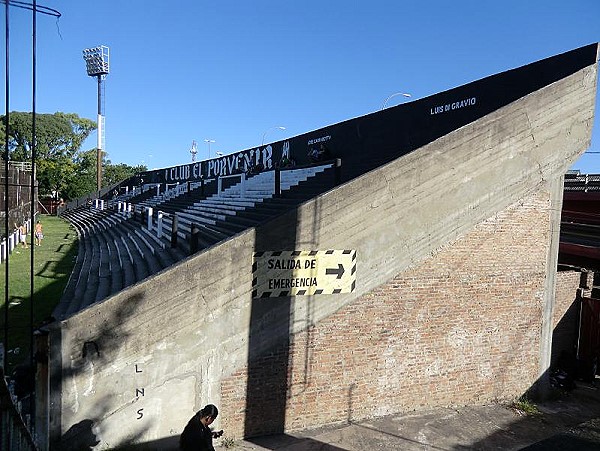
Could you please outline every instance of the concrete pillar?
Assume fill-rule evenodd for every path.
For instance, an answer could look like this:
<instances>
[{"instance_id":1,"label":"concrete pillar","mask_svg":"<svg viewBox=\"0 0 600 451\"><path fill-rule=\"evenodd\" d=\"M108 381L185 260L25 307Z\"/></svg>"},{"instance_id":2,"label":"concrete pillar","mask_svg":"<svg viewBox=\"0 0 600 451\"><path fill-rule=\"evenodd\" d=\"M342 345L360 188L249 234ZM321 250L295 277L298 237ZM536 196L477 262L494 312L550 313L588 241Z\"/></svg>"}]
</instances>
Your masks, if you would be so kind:
<instances>
[{"instance_id":1,"label":"concrete pillar","mask_svg":"<svg viewBox=\"0 0 600 451\"><path fill-rule=\"evenodd\" d=\"M198 224L193 223L191 226L190 245L190 254L194 254L198 251L199 243L199 229L197 225Z\"/></svg>"},{"instance_id":2,"label":"concrete pillar","mask_svg":"<svg viewBox=\"0 0 600 451\"><path fill-rule=\"evenodd\" d=\"M148 230L152 230L153 226L153 208L151 207L147 207L146 211L147 215L147 226Z\"/></svg>"},{"instance_id":3,"label":"concrete pillar","mask_svg":"<svg viewBox=\"0 0 600 451\"><path fill-rule=\"evenodd\" d=\"M222 189L222 180L219 176L217 179L217 196L220 196Z\"/></svg>"},{"instance_id":4,"label":"concrete pillar","mask_svg":"<svg viewBox=\"0 0 600 451\"><path fill-rule=\"evenodd\" d=\"M241 197L244 197L246 192L246 177L245 173L242 173L241 176L240 185L240 189Z\"/></svg>"},{"instance_id":5,"label":"concrete pillar","mask_svg":"<svg viewBox=\"0 0 600 451\"><path fill-rule=\"evenodd\" d=\"M276 198L280 198L281 196L281 172L279 167L277 166L274 171L274 193L273 197Z\"/></svg>"},{"instance_id":6,"label":"concrete pillar","mask_svg":"<svg viewBox=\"0 0 600 451\"><path fill-rule=\"evenodd\" d=\"M172 217L172 221L171 240L171 247L173 248L177 247L177 241L178 235L177 237L178 223L178 217L175 213Z\"/></svg>"},{"instance_id":7,"label":"concrete pillar","mask_svg":"<svg viewBox=\"0 0 600 451\"><path fill-rule=\"evenodd\" d=\"M334 174L334 186L338 186L341 182L341 169L342 163L341 159L337 158L335 161Z\"/></svg>"},{"instance_id":8,"label":"concrete pillar","mask_svg":"<svg viewBox=\"0 0 600 451\"><path fill-rule=\"evenodd\" d=\"M541 333L540 342L538 380L534 386L534 396L541 400L547 399L551 392L549 377L549 370L551 361L553 326L553 317L556 289L556 277L560 236L560 226L563 196L564 176L560 176L549 183L551 211L549 240L546 261L546 272L547 276L545 280L542 304Z\"/></svg>"},{"instance_id":9,"label":"concrete pillar","mask_svg":"<svg viewBox=\"0 0 600 451\"><path fill-rule=\"evenodd\" d=\"M160 184L157 184L156 187L156 194L157 196L160 195Z\"/></svg>"},{"instance_id":10,"label":"concrete pillar","mask_svg":"<svg viewBox=\"0 0 600 451\"><path fill-rule=\"evenodd\" d=\"M158 211L157 226L157 235L160 239L162 237L163 219L163 213L162 211Z\"/></svg>"}]
</instances>

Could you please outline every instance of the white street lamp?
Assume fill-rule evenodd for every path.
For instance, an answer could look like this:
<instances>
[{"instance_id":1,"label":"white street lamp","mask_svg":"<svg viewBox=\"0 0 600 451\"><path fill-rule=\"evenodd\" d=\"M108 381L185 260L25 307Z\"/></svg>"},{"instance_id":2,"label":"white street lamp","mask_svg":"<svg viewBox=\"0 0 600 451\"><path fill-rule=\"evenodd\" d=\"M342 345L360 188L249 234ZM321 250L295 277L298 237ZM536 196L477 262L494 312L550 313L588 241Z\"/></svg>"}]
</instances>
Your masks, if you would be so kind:
<instances>
[{"instance_id":1,"label":"white street lamp","mask_svg":"<svg viewBox=\"0 0 600 451\"><path fill-rule=\"evenodd\" d=\"M276 129L283 130L281 131L286 130L286 128L282 126L275 126L266 130L263 134L262 141L262 145L264 145L265 137L267 133L271 130Z\"/></svg>"},{"instance_id":2,"label":"white street lamp","mask_svg":"<svg viewBox=\"0 0 600 451\"><path fill-rule=\"evenodd\" d=\"M383 109L382 110L386 108L388 101L394 97L398 96L402 96L406 98L410 98L412 94L400 92L396 92L387 97L381 109Z\"/></svg>"},{"instance_id":3,"label":"white street lamp","mask_svg":"<svg viewBox=\"0 0 600 451\"><path fill-rule=\"evenodd\" d=\"M210 147L211 143L215 143L216 141L212 139L204 139L204 142L208 144L208 157L210 160L210 153L211 155Z\"/></svg>"}]
</instances>

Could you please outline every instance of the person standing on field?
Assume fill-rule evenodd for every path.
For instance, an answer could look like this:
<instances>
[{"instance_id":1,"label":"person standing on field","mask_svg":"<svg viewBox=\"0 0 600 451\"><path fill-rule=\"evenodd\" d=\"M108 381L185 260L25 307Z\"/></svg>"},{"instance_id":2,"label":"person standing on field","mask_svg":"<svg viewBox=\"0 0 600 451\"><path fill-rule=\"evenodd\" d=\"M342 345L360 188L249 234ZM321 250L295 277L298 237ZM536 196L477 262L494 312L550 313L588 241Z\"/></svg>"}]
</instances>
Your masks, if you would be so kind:
<instances>
[{"instance_id":1,"label":"person standing on field","mask_svg":"<svg viewBox=\"0 0 600 451\"><path fill-rule=\"evenodd\" d=\"M35 243L37 246L41 246L42 239L44 238L43 232L43 228L42 223L38 220L35 227Z\"/></svg>"}]
</instances>

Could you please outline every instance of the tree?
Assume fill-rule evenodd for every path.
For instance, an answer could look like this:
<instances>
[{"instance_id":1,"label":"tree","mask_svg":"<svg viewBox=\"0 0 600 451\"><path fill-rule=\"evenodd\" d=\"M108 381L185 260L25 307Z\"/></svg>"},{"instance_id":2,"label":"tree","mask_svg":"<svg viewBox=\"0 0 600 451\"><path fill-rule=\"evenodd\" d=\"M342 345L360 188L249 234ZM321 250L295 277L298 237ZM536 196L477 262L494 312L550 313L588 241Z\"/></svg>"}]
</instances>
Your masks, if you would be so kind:
<instances>
[{"instance_id":1,"label":"tree","mask_svg":"<svg viewBox=\"0 0 600 451\"><path fill-rule=\"evenodd\" d=\"M36 170L40 195L44 195L61 193L65 190L74 171L74 159L84 141L96 127L96 122L80 117L76 114L58 112L53 114L36 114ZM32 122L33 114L28 112L11 112L9 116L9 128L8 143L10 160L17 161L28 161L32 159L33 139ZM0 116L2 127L0 127L0 140L4 157L6 139L5 116Z\"/></svg>"},{"instance_id":2,"label":"tree","mask_svg":"<svg viewBox=\"0 0 600 451\"><path fill-rule=\"evenodd\" d=\"M66 200L78 198L85 196L96 191L97 171L96 158L98 157L96 148L85 151L81 151L76 154L72 161L72 166L64 166L72 169L65 176L65 186L61 191L62 197ZM129 166L125 164L119 164L113 165L106 157L107 153L103 153L103 169L102 188L109 187L121 182L139 173L147 170L146 166L141 165L137 166Z\"/></svg>"},{"instance_id":3,"label":"tree","mask_svg":"<svg viewBox=\"0 0 600 451\"><path fill-rule=\"evenodd\" d=\"M96 161L97 155L96 148L81 152L80 147L84 141L96 127L96 122L80 117L76 114L58 112L53 114L36 114L36 171L40 195L54 195L68 200L84 196L96 191L97 170ZM9 119L9 159L15 161L30 161L32 152L32 113L22 112L11 112ZM110 187L148 169L144 165L132 166L121 164L113 165L106 157L107 153L103 153L103 168L102 187ZM5 116L0 116L0 146L3 158L6 137Z\"/></svg>"},{"instance_id":4,"label":"tree","mask_svg":"<svg viewBox=\"0 0 600 451\"><path fill-rule=\"evenodd\" d=\"M62 192L64 199L68 200L82 197L96 191L96 175L97 171L96 162L96 149L92 149L86 151L78 152L73 161L73 171L68 179L66 188Z\"/></svg>"},{"instance_id":5,"label":"tree","mask_svg":"<svg viewBox=\"0 0 600 451\"><path fill-rule=\"evenodd\" d=\"M122 163L113 165L109 160L104 163L103 170L102 187L109 187L125 180L141 172L147 171L146 165L130 166Z\"/></svg>"},{"instance_id":6,"label":"tree","mask_svg":"<svg viewBox=\"0 0 600 451\"><path fill-rule=\"evenodd\" d=\"M37 159L52 159L62 157L72 158L79 149L84 141L96 127L96 122L85 118L80 118L77 114L57 112L53 114L36 114L36 153ZM33 141L32 136L32 113L26 112L11 112L9 118L9 151L11 160L20 161L26 161L31 159ZM4 126L0 130L1 144L4 152L6 130ZM6 116L2 115L0 119L4 124Z\"/></svg>"}]
</instances>

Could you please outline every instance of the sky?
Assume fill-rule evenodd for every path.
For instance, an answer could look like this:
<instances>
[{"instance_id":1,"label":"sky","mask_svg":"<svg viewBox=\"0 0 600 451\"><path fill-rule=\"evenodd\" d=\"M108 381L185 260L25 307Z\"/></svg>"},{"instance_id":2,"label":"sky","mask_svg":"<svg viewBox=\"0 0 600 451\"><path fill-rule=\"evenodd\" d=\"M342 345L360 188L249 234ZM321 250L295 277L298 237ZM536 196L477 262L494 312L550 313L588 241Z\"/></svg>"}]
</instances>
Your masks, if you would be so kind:
<instances>
[{"instance_id":1,"label":"sky","mask_svg":"<svg viewBox=\"0 0 600 451\"><path fill-rule=\"evenodd\" d=\"M286 0L186 0L172 1L110 0L95 2L84 0L40 0L37 4L60 11L60 18L38 14L36 48L36 111L40 113L68 112L97 121L97 80L86 75L82 49L104 45L110 48L110 72L104 81L105 149L112 164L145 165L150 169L190 163L192 142L197 141L197 161L213 156L218 151L227 154L287 138L381 109L389 95L407 92L412 98L394 95L386 106L421 98L600 40L600 0L505 0L501 1L437 0L410 2L395 0ZM9 12L9 111L32 111L32 12L12 6ZM596 114L591 147L572 167L586 173L600 173L600 113ZM96 148L96 131L84 143L82 150ZM5 24L5 5L0 1L2 20ZM4 115L5 89L0 94ZM5 80L5 57L0 66Z\"/></svg>"}]
</instances>

